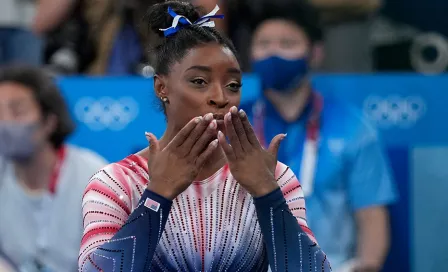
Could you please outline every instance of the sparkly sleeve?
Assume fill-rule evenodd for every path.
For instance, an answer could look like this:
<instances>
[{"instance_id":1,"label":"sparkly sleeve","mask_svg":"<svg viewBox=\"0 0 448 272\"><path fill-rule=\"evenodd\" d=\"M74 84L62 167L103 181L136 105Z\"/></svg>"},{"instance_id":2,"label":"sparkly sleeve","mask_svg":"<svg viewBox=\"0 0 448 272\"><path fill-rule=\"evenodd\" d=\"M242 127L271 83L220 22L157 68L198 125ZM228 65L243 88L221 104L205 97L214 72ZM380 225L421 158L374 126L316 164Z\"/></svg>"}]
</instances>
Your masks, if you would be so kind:
<instances>
[{"instance_id":1,"label":"sparkly sleeve","mask_svg":"<svg viewBox=\"0 0 448 272\"><path fill-rule=\"evenodd\" d=\"M132 199L131 185L125 179L130 177L116 169L120 166L114 165L115 168L107 167L94 176L87 187L83 199L84 234L82 239L79 260L79 271L85 272L96 271L148 271L154 253L166 223L172 202L148 190L144 190L137 207L132 210Z\"/></svg>"},{"instance_id":2,"label":"sparkly sleeve","mask_svg":"<svg viewBox=\"0 0 448 272\"><path fill-rule=\"evenodd\" d=\"M258 219L267 249L270 267L272 271L298 271L298 269L305 271L331 271L330 265L325 255L318 245L311 231L307 226L305 212L305 205L301 188L299 183L294 174L289 168L284 165L279 163L276 170L276 177L279 184L280 188L263 197L254 199Z\"/></svg>"}]
</instances>

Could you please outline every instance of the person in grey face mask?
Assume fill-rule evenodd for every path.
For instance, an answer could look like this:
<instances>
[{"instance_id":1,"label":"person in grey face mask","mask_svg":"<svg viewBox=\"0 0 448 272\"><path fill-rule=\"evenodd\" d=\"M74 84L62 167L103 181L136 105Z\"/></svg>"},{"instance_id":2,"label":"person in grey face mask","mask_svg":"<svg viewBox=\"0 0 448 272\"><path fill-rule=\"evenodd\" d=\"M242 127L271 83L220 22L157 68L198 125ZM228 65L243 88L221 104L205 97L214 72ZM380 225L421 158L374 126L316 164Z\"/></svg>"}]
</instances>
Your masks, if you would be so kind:
<instances>
[{"instance_id":1,"label":"person in grey face mask","mask_svg":"<svg viewBox=\"0 0 448 272\"><path fill-rule=\"evenodd\" d=\"M0 250L24 271L77 271L77 256L83 228L81 215L81 197L89 177L106 164L102 158L90 151L65 144L65 140L75 129L64 101L51 77L38 68L15 66L0 69L0 245Z\"/></svg>"}]
</instances>

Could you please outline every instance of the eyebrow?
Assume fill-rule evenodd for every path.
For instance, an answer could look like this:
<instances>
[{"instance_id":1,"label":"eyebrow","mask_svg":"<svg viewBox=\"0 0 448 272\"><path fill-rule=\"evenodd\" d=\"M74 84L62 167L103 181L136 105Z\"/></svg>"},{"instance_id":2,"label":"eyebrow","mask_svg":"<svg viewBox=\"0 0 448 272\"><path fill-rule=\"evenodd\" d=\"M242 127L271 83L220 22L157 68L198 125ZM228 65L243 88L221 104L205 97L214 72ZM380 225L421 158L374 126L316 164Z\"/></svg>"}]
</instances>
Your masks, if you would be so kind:
<instances>
[{"instance_id":1,"label":"eyebrow","mask_svg":"<svg viewBox=\"0 0 448 272\"><path fill-rule=\"evenodd\" d=\"M206 66L195 65L190 67L185 71L194 70L199 70L205 72L212 72L212 69L210 67ZM234 68L228 68L227 71L227 73L233 74L237 74L240 75L242 73L240 69Z\"/></svg>"}]
</instances>

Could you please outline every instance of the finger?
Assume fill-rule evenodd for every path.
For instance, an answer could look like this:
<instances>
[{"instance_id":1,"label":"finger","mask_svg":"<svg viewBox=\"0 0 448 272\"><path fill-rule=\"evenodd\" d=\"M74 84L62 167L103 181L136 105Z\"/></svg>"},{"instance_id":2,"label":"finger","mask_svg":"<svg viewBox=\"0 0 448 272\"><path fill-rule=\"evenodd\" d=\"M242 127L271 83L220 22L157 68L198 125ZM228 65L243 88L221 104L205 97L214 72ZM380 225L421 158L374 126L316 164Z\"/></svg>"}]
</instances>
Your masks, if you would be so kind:
<instances>
[{"instance_id":1,"label":"finger","mask_svg":"<svg viewBox=\"0 0 448 272\"><path fill-rule=\"evenodd\" d=\"M242 155L243 150L237 134L233 125L232 120L231 114L230 112L225 115L224 120L226 131L227 136L230 142L231 147L236 157L238 157Z\"/></svg>"},{"instance_id":2,"label":"finger","mask_svg":"<svg viewBox=\"0 0 448 272\"><path fill-rule=\"evenodd\" d=\"M201 153L198 157L196 161L196 167L201 168L217 147L218 145L218 139L216 139L210 143L204 152Z\"/></svg>"},{"instance_id":3,"label":"finger","mask_svg":"<svg viewBox=\"0 0 448 272\"><path fill-rule=\"evenodd\" d=\"M217 125L216 120L212 120L209 124L206 130L200 137L193 146L189 152L190 156L196 157L204 151L204 150L209 144L216 136L217 132L216 131Z\"/></svg>"},{"instance_id":4,"label":"finger","mask_svg":"<svg viewBox=\"0 0 448 272\"><path fill-rule=\"evenodd\" d=\"M240 117L241 122L244 128L248 141L255 147L261 147L261 145L249 120L245 111L241 110L238 113Z\"/></svg>"},{"instance_id":5,"label":"finger","mask_svg":"<svg viewBox=\"0 0 448 272\"><path fill-rule=\"evenodd\" d=\"M277 134L272 140L268 148L268 152L274 156L277 160L277 156L281 141L286 137L286 134Z\"/></svg>"},{"instance_id":6,"label":"finger","mask_svg":"<svg viewBox=\"0 0 448 272\"><path fill-rule=\"evenodd\" d=\"M235 160L236 157L235 156L234 151L227 141L225 136L224 135L220 130L218 133L218 138L219 144L226 156L228 161L232 161Z\"/></svg>"},{"instance_id":7,"label":"finger","mask_svg":"<svg viewBox=\"0 0 448 272\"><path fill-rule=\"evenodd\" d=\"M145 136L148 141L150 154L156 154L160 149L159 142L154 134L146 132L145 131Z\"/></svg>"},{"instance_id":8,"label":"finger","mask_svg":"<svg viewBox=\"0 0 448 272\"><path fill-rule=\"evenodd\" d=\"M203 118L201 117L198 117L194 118L182 128L169 144L170 147L174 147L175 148L183 144L185 140L189 137L190 134L197 125L199 123L200 123Z\"/></svg>"},{"instance_id":9,"label":"finger","mask_svg":"<svg viewBox=\"0 0 448 272\"><path fill-rule=\"evenodd\" d=\"M240 117L237 109L234 105L230 110L231 115L233 124L240 143L243 150L245 151L249 151L252 147L252 146L248 140L245 131L243 124L241 122Z\"/></svg>"},{"instance_id":10,"label":"finger","mask_svg":"<svg viewBox=\"0 0 448 272\"><path fill-rule=\"evenodd\" d=\"M192 131L185 141L181 144L182 152L184 152L184 154L188 154L191 150L192 148L198 140L204 133L209 125L210 125L212 120L213 120L213 114L211 113L207 113Z\"/></svg>"}]
</instances>

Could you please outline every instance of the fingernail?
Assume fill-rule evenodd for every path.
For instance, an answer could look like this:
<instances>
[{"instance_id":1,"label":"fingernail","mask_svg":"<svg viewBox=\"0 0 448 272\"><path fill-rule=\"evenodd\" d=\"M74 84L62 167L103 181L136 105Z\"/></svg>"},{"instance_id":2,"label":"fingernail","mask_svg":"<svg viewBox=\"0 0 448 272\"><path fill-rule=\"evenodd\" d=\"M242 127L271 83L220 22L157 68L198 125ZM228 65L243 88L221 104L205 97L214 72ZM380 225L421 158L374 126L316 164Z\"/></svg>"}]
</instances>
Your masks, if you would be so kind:
<instances>
[{"instance_id":1,"label":"fingernail","mask_svg":"<svg viewBox=\"0 0 448 272\"><path fill-rule=\"evenodd\" d=\"M225 115L225 119L229 121L231 120L231 115L232 114L228 113Z\"/></svg>"},{"instance_id":2,"label":"fingernail","mask_svg":"<svg viewBox=\"0 0 448 272\"><path fill-rule=\"evenodd\" d=\"M214 147L216 147L218 144L218 139L214 139L216 140L213 140L210 144Z\"/></svg>"},{"instance_id":3,"label":"fingernail","mask_svg":"<svg viewBox=\"0 0 448 272\"><path fill-rule=\"evenodd\" d=\"M204 119L207 121L211 121L213 118L213 114L211 113L209 113L205 115Z\"/></svg>"},{"instance_id":4,"label":"fingernail","mask_svg":"<svg viewBox=\"0 0 448 272\"><path fill-rule=\"evenodd\" d=\"M236 106L232 106L230 109L231 113L236 114L237 112L237 110Z\"/></svg>"},{"instance_id":5,"label":"fingernail","mask_svg":"<svg viewBox=\"0 0 448 272\"><path fill-rule=\"evenodd\" d=\"M214 120L209 124L209 128L211 129L215 129L217 126L216 120Z\"/></svg>"},{"instance_id":6,"label":"fingernail","mask_svg":"<svg viewBox=\"0 0 448 272\"><path fill-rule=\"evenodd\" d=\"M150 141L150 134L147 132L145 132L145 138L148 140L146 141Z\"/></svg>"},{"instance_id":7,"label":"fingernail","mask_svg":"<svg viewBox=\"0 0 448 272\"><path fill-rule=\"evenodd\" d=\"M281 140L284 140L286 138L287 134L288 133L284 134L283 135L281 138Z\"/></svg>"},{"instance_id":8,"label":"fingernail","mask_svg":"<svg viewBox=\"0 0 448 272\"><path fill-rule=\"evenodd\" d=\"M239 112L239 116L241 117L245 117L246 116L246 112L245 114L244 110L240 109Z\"/></svg>"},{"instance_id":9,"label":"fingernail","mask_svg":"<svg viewBox=\"0 0 448 272\"><path fill-rule=\"evenodd\" d=\"M202 117L200 116L198 117L196 117L194 121L195 123L199 123L202 119Z\"/></svg>"},{"instance_id":10,"label":"fingernail","mask_svg":"<svg viewBox=\"0 0 448 272\"><path fill-rule=\"evenodd\" d=\"M218 131L218 137L222 137L223 135L224 134L220 131Z\"/></svg>"}]
</instances>

